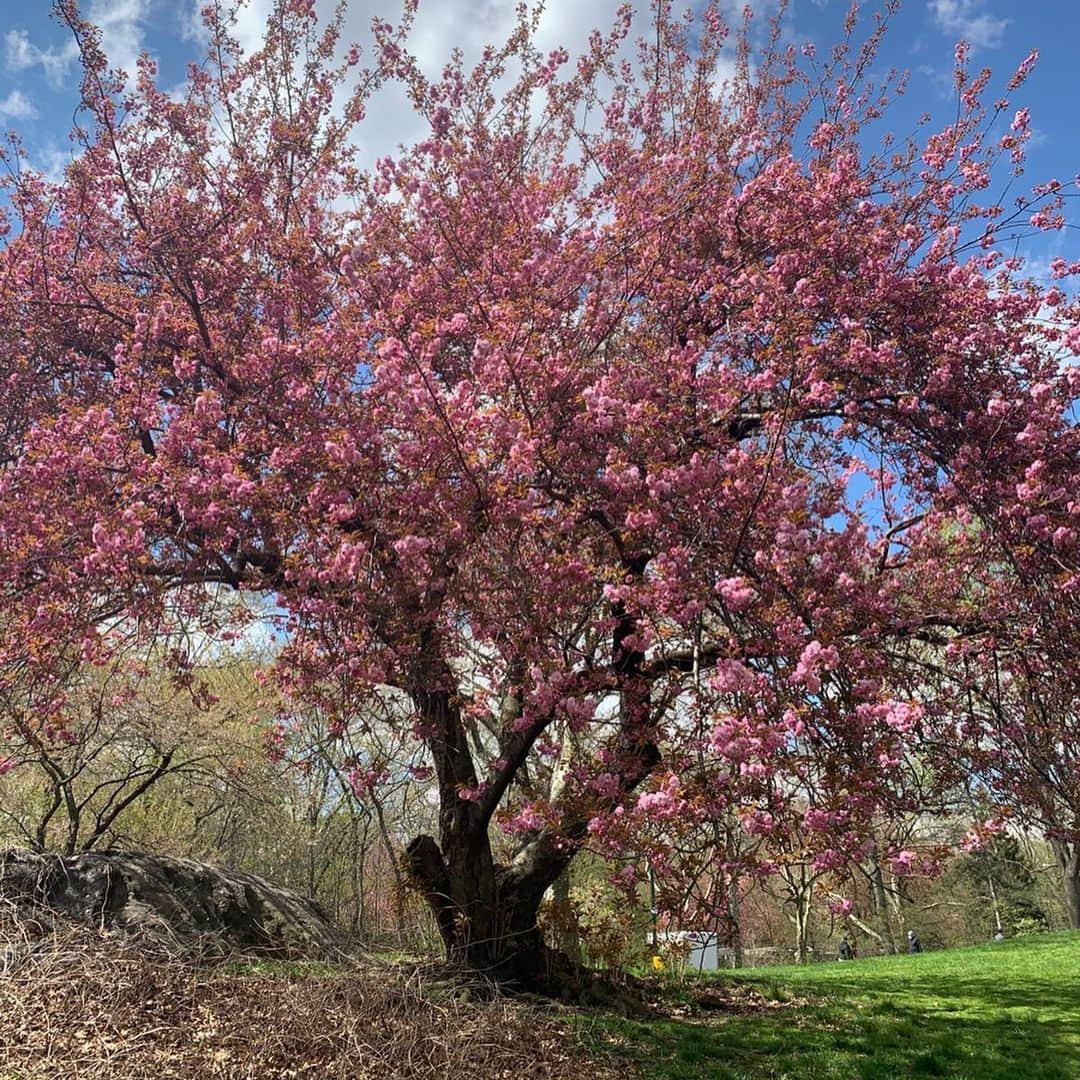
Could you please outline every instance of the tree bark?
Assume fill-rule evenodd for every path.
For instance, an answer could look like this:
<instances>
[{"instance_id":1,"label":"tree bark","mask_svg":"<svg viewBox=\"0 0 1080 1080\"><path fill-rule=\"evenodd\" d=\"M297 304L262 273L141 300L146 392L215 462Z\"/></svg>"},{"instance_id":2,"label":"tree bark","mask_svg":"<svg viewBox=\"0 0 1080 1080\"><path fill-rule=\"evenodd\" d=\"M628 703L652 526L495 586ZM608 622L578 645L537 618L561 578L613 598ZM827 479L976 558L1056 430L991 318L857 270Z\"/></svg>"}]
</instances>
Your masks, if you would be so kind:
<instances>
[{"instance_id":1,"label":"tree bark","mask_svg":"<svg viewBox=\"0 0 1080 1080\"><path fill-rule=\"evenodd\" d=\"M1003 925L996 886L990 862L984 855L983 860L985 873L996 933L1003 934Z\"/></svg>"},{"instance_id":2,"label":"tree bark","mask_svg":"<svg viewBox=\"0 0 1080 1080\"><path fill-rule=\"evenodd\" d=\"M567 812L559 835L544 830L533 836L508 865L495 865L490 844L487 817L475 812L476 803L454 796L457 804L440 808L440 842L425 834L412 840L402 861L415 887L422 893L432 911L449 961L506 983L550 990L575 964L546 947L536 919L544 894L568 868L586 836L591 812ZM623 793L629 792L654 766L660 755L654 745L646 743L638 746L639 769L624 774Z\"/></svg>"},{"instance_id":3,"label":"tree bark","mask_svg":"<svg viewBox=\"0 0 1080 1080\"><path fill-rule=\"evenodd\" d=\"M1067 917L1071 929L1080 929L1080 843L1052 840L1051 845L1062 871L1063 883Z\"/></svg>"},{"instance_id":4,"label":"tree bark","mask_svg":"<svg viewBox=\"0 0 1080 1080\"><path fill-rule=\"evenodd\" d=\"M808 931L810 911L810 896L808 891L800 891L796 897L795 904L796 953L797 961L801 966L808 963Z\"/></svg>"},{"instance_id":5,"label":"tree bark","mask_svg":"<svg viewBox=\"0 0 1080 1080\"><path fill-rule=\"evenodd\" d=\"M406 850L404 863L414 883L430 905L449 962L486 974L497 981L530 987L547 981L554 958L543 942L536 918L543 895L570 863L577 845L561 846L543 835L509 866L494 866L486 829L480 832L440 846L431 836L422 835L413 840Z\"/></svg>"},{"instance_id":6,"label":"tree bark","mask_svg":"<svg viewBox=\"0 0 1080 1080\"><path fill-rule=\"evenodd\" d=\"M870 850L869 859L869 875L873 904L879 927L879 938L884 952L891 955L897 952L896 944L889 915L889 903L875 841Z\"/></svg>"},{"instance_id":7,"label":"tree bark","mask_svg":"<svg viewBox=\"0 0 1080 1080\"><path fill-rule=\"evenodd\" d=\"M429 836L416 837L405 851L404 865L431 908L449 961L482 970L489 969L499 959L495 946L502 936L496 891L495 868L485 819L477 802L478 782L459 705L453 691L455 681L452 672L431 641L427 641L423 659L413 671L409 691L421 719L436 771L439 794L439 842Z\"/></svg>"},{"instance_id":8,"label":"tree bark","mask_svg":"<svg viewBox=\"0 0 1080 1080\"><path fill-rule=\"evenodd\" d=\"M374 808L379 835L394 881L394 910L396 935L399 941L403 939L406 931L406 883L396 854L396 850L386 822L384 809L378 796L373 791L370 795L371 804Z\"/></svg>"},{"instance_id":9,"label":"tree bark","mask_svg":"<svg viewBox=\"0 0 1080 1080\"><path fill-rule=\"evenodd\" d=\"M739 882L739 874L733 869L729 869L725 874L727 912L729 924L729 943L733 950L733 967L738 968L745 967L745 959L740 905ZM731 864L735 866L738 841L738 833L729 814L725 829L725 843Z\"/></svg>"},{"instance_id":10,"label":"tree bark","mask_svg":"<svg viewBox=\"0 0 1080 1080\"><path fill-rule=\"evenodd\" d=\"M584 840L592 816L619 804L655 767L660 760L651 713L649 680L643 676L644 653L630 643L635 623L617 603L612 670L618 682L620 722L610 751L618 759L619 791L601 800L579 803L566 793L556 801L562 819L558 835L545 829L535 833L507 866L495 864L488 829L499 800L547 721L510 735L501 755L507 763L491 785L479 785L452 671L440 652L438 640L430 630L423 635L421 658L412 669L407 689L419 715L436 772L439 797L439 840L423 834L409 844L402 863L431 909L449 961L506 983L545 989L573 965L545 946L536 920L543 895L569 865ZM646 559L628 565L630 571L642 574Z\"/></svg>"},{"instance_id":11,"label":"tree bark","mask_svg":"<svg viewBox=\"0 0 1080 1080\"><path fill-rule=\"evenodd\" d=\"M552 886L552 894L554 902L559 908L559 917L566 920L560 924L560 929L557 935L556 945L573 964L580 964L582 960L581 943L576 924L571 921L573 914L571 903L571 877L569 866L558 876Z\"/></svg>"}]
</instances>

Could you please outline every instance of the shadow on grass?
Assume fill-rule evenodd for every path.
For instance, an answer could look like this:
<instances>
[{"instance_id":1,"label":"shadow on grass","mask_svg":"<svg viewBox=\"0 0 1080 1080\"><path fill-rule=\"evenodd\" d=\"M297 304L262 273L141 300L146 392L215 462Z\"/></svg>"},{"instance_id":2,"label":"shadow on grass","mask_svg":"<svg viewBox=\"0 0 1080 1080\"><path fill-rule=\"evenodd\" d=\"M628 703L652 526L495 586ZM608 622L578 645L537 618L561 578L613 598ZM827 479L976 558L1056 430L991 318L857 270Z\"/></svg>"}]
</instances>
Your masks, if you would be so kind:
<instances>
[{"instance_id":1,"label":"shadow on grass","mask_svg":"<svg viewBox=\"0 0 1080 1080\"><path fill-rule=\"evenodd\" d=\"M857 980L836 980L800 988L804 992L819 996L855 998L862 997L888 997L896 999L920 999L932 1003L938 1009L953 1007L978 1012L1030 1008L1038 1010L1040 1014L1070 1018L1074 1024L1080 1024L1080 971L1073 984L1068 986L1054 980L1025 978L1021 984L999 979L941 977L929 973L925 978L906 977L891 987L881 986L871 989Z\"/></svg>"},{"instance_id":2,"label":"shadow on grass","mask_svg":"<svg viewBox=\"0 0 1080 1080\"><path fill-rule=\"evenodd\" d=\"M766 976L744 979L767 993L813 996L809 1005L698 1020L668 1020L646 1024L606 1020L603 1028L620 1053L636 1063L644 1077L677 1080L803 1080L889 1080L893 1078L942 1077L952 1080L1077 1080L1080 1076L1080 986L1066 976L1063 980L1022 978L1015 983L988 973L986 977L951 978L941 972L898 971L894 986L883 970L869 986L853 966L851 976L803 982Z\"/></svg>"}]
</instances>

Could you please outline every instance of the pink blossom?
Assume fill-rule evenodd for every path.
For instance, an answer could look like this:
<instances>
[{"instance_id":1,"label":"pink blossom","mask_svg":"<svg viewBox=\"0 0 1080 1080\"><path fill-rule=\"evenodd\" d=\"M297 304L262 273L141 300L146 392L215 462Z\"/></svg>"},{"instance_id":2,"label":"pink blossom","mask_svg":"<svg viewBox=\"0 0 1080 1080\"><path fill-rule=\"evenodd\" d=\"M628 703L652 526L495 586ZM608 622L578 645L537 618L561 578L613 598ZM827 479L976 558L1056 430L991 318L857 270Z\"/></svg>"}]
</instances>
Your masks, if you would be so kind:
<instances>
[{"instance_id":1,"label":"pink blossom","mask_svg":"<svg viewBox=\"0 0 1080 1080\"><path fill-rule=\"evenodd\" d=\"M892 856L890 860L890 865L894 873L901 875L910 873L916 860L916 852L904 848Z\"/></svg>"}]
</instances>

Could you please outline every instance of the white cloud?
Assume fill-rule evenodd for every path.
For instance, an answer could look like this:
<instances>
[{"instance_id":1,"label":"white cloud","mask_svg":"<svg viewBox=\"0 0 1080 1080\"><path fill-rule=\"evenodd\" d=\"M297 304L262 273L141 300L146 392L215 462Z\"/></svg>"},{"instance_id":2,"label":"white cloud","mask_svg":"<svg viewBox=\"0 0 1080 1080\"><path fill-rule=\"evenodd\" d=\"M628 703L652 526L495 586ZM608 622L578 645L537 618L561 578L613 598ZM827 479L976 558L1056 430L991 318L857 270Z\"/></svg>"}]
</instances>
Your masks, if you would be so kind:
<instances>
[{"instance_id":1,"label":"white cloud","mask_svg":"<svg viewBox=\"0 0 1080 1080\"><path fill-rule=\"evenodd\" d=\"M515 5L507 0L421 0L407 45L428 77L437 78L454 49L460 49L467 70L479 60L485 45L502 45L513 31L516 22ZM575 59L588 49L588 34L595 28L605 35L615 25L622 0L546 0L533 44L544 53L561 46L568 49L572 60L564 72L572 72ZM368 105L366 118L355 134L362 164L371 164L379 155L395 154L399 145L411 146L425 134L426 124L417 117L402 85L392 83L382 89ZM400 0L348 0L342 33L343 44L358 43L362 51L362 67L374 63L370 25L373 12L393 22L400 11ZM260 47L273 0L245 0L236 12L233 33L246 55ZM208 0L186 0L177 13L182 37L200 46L206 41L198 11ZM635 59L637 38L652 39L650 4L638 0L625 55ZM316 0L320 25L331 19L338 0ZM731 14L733 26L740 22L743 0L722 0L721 6ZM728 64L721 64L720 76L730 75L734 69L734 42ZM762 0L754 5L760 14L775 7L777 0ZM601 94L606 80L600 79Z\"/></svg>"},{"instance_id":2,"label":"white cloud","mask_svg":"<svg viewBox=\"0 0 1080 1080\"><path fill-rule=\"evenodd\" d=\"M0 99L0 117L22 119L32 118L37 115L37 111L30 100L17 88L8 93L6 97Z\"/></svg>"},{"instance_id":3,"label":"white cloud","mask_svg":"<svg viewBox=\"0 0 1080 1080\"><path fill-rule=\"evenodd\" d=\"M460 48L467 69L479 60L485 45L502 45L515 26L515 5L505 0L422 0L407 44L428 76L437 78L453 49ZM573 57L585 50L590 30L607 31L613 26L622 0L547 0L534 44L545 52L564 45ZM394 153L399 144L410 145L423 135L426 125L416 117L400 84L384 88L367 108L367 118L358 133L363 156L369 163L382 154ZM363 51L363 63L373 63L370 25L373 9L392 22L400 8L397 0L374 6L364 0L349 0L342 35L344 43L358 42ZM246 54L260 46L273 0L248 0L237 10L234 34ZM199 30L198 10L207 0L191 0L181 14L185 37L192 41L206 40ZM648 32L648 4L640 3L631 38ZM320 22L332 17L337 0L317 0Z\"/></svg>"},{"instance_id":4,"label":"white cloud","mask_svg":"<svg viewBox=\"0 0 1080 1080\"><path fill-rule=\"evenodd\" d=\"M76 43L72 40L60 47L52 46L46 49L41 49L31 41L25 31L17 29L6 32L4 40L5 50L5 64L8 71L18 73L36 66L41 66L50 84L57 89L63 88L66 81L68 70L79 54Z\"/></svg>"},{"instance_id":5,"label":"white cloud","mask_svg":"<svg viewBox=\"0 0 1080 1080\"><path fill-rule=\"evenodd\" d=\"M144 49L143 30L152 0L93 0L83 9L86 19L100 28L102 48L111 67L124 69L130 74L134 73L136 59ZM78 58L78 46L72 37L62 44L42 48L33 42L25 30L13 29L4 35L5 64L8 71L18 73L40 65L51 87L62 89L70 85L70 73Z\"/></svg>"},{"instance_id":6,"label":"white cloud","mask_svg":"<svg viewBox=\"0 0 1080 1080\"><path fill-rule=\"evenodd\" d=\"M236 13L235 35L246 54L256 50L262 42L267 21L273 6L273 0L248 0ZM360 17L356 14L362 6L355 3L350 4L349 20L354 21ZM331 14L332 5L320 4L320 14L324 19ZM194 7L196 11L203 6L203 0L195 0Z\"/></svg>"},{"instance_id":7,"label":"white cloud","mask_svg":"<svg viewBox=\"0 0 1080 1080\"><path fill-rule=\"evenodd\" d=\"M44 146L32 150L30 154L30 165L39 171L49 183L58 184L63 183L65 171L75 158L71 145L64 146L51 141Z\"/></svg>"},{"instance_id":8,"label":"white cloud","mask_svg":"<svg viewBox=\"0 0 1080 1080\"><path fill-rule=\"evenodd\" d=\"M945 101L955 101L956 92L954 71L951 66L946 68L937 68L927 64L921 64L915 70L924 77L938 99Z\"/></svg>"},{"instance_id":9,"label":"white cloud","mask_svg":"<svg viewBox=\"0 0 1080 1080\"><path fill-rule=\"evenodd\" d=\"M1005 31L1012 20L981 11L984 5L983 0L929 0L929 9L940 29L955 38L962 38L975 47L986 48L997 48L1002 44Z\"/></svg>"},{"instance_id":10,"label":"white cloud","mask_svg":"<svg viewBox=\"0 0 1080 1080\"><path fill-rule=\"evenodd\" d=\"M134 74L136 60L145 47L143 41L143 24L149 14L150 0L93 0L86 10L86 18L100 28L102 48L108 58L111 67L121 68L130 74Z\"/></svg>"},{"instance_id":11,"label":"white cloud","mask_svg":"<svg viewBox=\"0 0 1080 1080\"><path fill-rule=\"evenodd\" d=\"M5 34L6 64L9 70L16 71L24 70L38 62L40 52L30 41L25 31L13 30Z\"/></svg>"},{"instance_id":12,"label":"white cloud","mask_svg":"<svg viewBox=\"0 0 1080 1080\"><path fill-rule=\"evenodd\" d=\"M181 40L194 43L201 47L206 45L208 38L203 21L199 13L199 8L203 5L200 3L191 8L182 8L177 12L176 25Z\"/></svg>"}]
</instances>

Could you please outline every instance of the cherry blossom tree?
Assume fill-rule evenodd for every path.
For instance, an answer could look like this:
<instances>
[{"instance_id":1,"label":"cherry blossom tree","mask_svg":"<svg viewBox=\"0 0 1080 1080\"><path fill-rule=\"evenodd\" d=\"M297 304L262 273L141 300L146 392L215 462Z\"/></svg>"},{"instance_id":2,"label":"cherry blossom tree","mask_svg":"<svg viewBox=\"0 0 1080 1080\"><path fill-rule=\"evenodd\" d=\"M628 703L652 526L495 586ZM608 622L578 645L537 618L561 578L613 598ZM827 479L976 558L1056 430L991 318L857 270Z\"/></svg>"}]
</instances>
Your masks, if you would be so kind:
<instances>
[{"instance_id":1,"label":"cherry blossom tree","mask_svg":"<svg viewBox=\"0 0 1080 1080\"><path fill-rule=\"evenodd\" d=\"M64 685L48 675L57 655L105 662L116 634L159 625L177 611L217 628L216 588L273 595L288 621L276 675L285 691L345 725L378 711L423 746L438 796L438 835L413 838L404 859L453 959L518 981L541 981L547 960L535 919L542 895L584 845L602 845L636 817L734 813L765 828L812 781L817 865L859 857L861 830L914 796L896 762L950 717L912 692L914 646L972 641L1002 629L1078 642L1077 369L1064 361L1080 347L1080 311L1064 287L1080 266L1063 262L1052 287L1029 280L1009 252L1017 236L1062 226L1065 190L1050 182L1007 206L991 193L998 180L1018 185L1029 122L957 53L955 118L933 134L870 144L901 77L868 81L885 19L860 44L854 12L828 61L782 46L779 29L729 28L717 4L686 20L658 0L647 40L632 41L629 9L576 60L533 48L534 16L470 68L456 55L431 79L407 50L409 6L399 27L376 19L368 68L307 0L277 0L261 51L243 57L223 5L207 6L208 57L179 98L160 87L146 57L129 83L107 69L95 29L61 3L85 66L75 159L57 184L29 170L11 150L0 289L5 365L0 520L3 678L25 680L40 724L61 723ZM366 169L355 147L386 83L403 87L427 134ZM1017 573L992 598L971 586L982 566L1007 562ZM1020 88L1032 55L1003 92ZM858 474L871 493L850 498Z\"/></svg>"}]
</instances>

